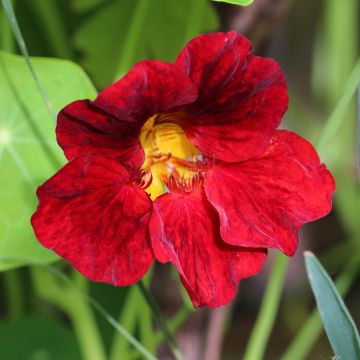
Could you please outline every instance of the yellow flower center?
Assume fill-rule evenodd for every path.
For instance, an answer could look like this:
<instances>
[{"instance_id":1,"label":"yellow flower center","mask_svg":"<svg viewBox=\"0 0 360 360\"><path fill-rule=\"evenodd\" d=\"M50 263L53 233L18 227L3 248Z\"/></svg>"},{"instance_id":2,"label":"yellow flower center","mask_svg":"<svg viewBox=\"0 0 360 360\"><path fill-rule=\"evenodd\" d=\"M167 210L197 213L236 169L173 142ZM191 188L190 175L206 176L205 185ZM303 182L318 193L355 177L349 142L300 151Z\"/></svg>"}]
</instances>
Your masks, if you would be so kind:
<instances>
[{"instance_id":1,"label":"yellow flower center","mask_svg":"<svg viewBox=\"0 0 360 360\"><path fill-rule=\"evenodd\" d=\"M142 166L142 170L149 172L149 177L151 173L152 180L151 184L146 190L153 201L157 197L166 192L165 180L172 175L180 175L184 181L190 180L194 174L193 165L197 156L201 154L191 143L182 129L174 122L176 114L157 114L148 119L141 129L140 140L145 153L145 160Z\"/></svg>"}]
</instances>

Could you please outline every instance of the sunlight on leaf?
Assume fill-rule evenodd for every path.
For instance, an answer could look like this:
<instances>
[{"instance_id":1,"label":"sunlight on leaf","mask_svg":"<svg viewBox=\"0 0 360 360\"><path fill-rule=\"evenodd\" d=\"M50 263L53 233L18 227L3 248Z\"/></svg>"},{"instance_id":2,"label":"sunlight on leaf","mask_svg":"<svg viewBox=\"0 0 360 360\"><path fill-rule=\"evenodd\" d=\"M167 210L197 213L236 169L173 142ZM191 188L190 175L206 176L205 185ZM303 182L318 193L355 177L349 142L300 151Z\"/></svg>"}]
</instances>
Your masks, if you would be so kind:
<instances>
[{"instance_id":1,"label":"sunlight on leaf","mask_svg":"<svg viewBox=\"0 0 360 360\"><path fill-rule=\"evenodd\" d=\"M2 80L0 88L0 190L0 253L2 258L10 257L25 257L40 262L49 262L57 258L53 253L42 248L34 237L30 222L30 217L36 207L37 202L35 194L36 188L56 171L66 161L56 141L55 136L55 126L44 105L39 92L24 60L21 56L16 56L0 52L0 76ZM67 61L48 59L39 59L33 58L32 62L36 71L42 82L49 98L57 112L66 104L78 98L93 98L96 93L92 85L82 70L76 65ZM8 261L2 260L0 264L0 270L24 264L20 261Z\"/></svg>"}]
</instances>

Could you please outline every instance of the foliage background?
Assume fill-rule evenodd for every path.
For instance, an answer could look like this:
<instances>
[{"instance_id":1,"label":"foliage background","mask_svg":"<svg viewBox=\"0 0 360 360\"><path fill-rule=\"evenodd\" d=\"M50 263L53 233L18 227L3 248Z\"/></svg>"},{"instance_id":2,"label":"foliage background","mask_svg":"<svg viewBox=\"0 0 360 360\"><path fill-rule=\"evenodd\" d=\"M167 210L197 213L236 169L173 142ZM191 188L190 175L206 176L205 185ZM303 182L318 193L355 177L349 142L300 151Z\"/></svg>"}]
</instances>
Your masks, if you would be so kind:
<instances>
[{"instance_id":1,"label":"foliage background","mask_svg":"<svg viewBox=\"0 0 360 360\"><path fill-rule=\"evenodd\" d=\"M355 321L359 324L360 283L357 276L360 266L360 202L356 145L356 104L354 95L351 103L336 108L345 96L352 97L351 82L359 80L359 29L360 7L357 0L325 0L314 2L310 0L255 0L252 5L245 7L201 0L14 0L13 4L18 22L30 55L43 58L31 60L55 112L76 98L93 98L96 93L123 75L138 60L152 58L171 61L190 38L204 32L235 29L247 35L254 44L256 54L274 57L287 73L290 97L290 107L283 124L316 144L323 160L335 175L337 186L334 209L330 216L303 228L301 247L289 264L283 259L270 256L266 267L259 276L242 282L237 299L229 306L213 310L204 309L193 311L186 296L180 289L176 274L167 266L155 266L145 281L157 302L186 359L257 359L302 359L329 358L332 352L318 319L313 315L314 301L307 282L301 251L308 248L316 253L332 277L336 278ZM48 359L134 359L144 357L108 321L111 315L151 353L165 359L172 356L160 333L154 326L149 309L139 287L119 288L88 282L53 255L38 245L29 226L29 218L36 205L35 188L53 173L65 160L54 139L54 123L45 106L24 59L11 55L20 53L2 7L0 13L0 188L0 350L0 359ZM108 312L107 316L88 305L87 293ZM252 331L261 306L266 316L259 323L260 334ZM266 286L273 302L263 302ZM251 342L266 353L252 350ZM62 278L65 273L75 286ZM67 60L43 59L48 57Z\"/></svg>"}]
</instances>

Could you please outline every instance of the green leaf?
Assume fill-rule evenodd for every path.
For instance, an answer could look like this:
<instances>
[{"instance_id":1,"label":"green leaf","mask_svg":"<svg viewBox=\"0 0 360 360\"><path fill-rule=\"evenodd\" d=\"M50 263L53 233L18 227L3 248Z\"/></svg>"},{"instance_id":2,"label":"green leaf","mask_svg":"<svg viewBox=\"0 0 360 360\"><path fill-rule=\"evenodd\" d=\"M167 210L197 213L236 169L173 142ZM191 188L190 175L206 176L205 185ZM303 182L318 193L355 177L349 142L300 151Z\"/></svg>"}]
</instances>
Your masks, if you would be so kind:
<instances>
[{"instance_id":1,"label":"green leaf","mask_svg":"<svg viewBox=\"0 0 360 360\"><path fill-rule=\"evenodd\" d=\"M75 338L71 330L60 323L41 316L32 315L17 320L0 322L0 359L25 360L42 360L46 359L57 360L76 360L82 358Z\"/></svg>"},{"instance_id":2,"label":"green leaf","mask_svg":"<svg viewBox=\"0 0 360 360\"><path fill-rule=\"evenodd\" d=\"M30 218L36 207L37 203L35 191L38 186L57 171L65 161L63 154L56 142L55 135L55 126L45 106L27 65L22 57L0 52L0 169L0 270L22 265L32 262L43 263L52 261L58 258L51 252L42 248L35 238L30 223ZM81 68L71 62L62 60L33 58L32 62L35 70L42 82L49 98L56 112L71 101L80 98L91 98L96 95L96 91Z\"/></svg>"},{"instance_id":3,"label":"green leaf","mask_svg":"<svg viewBox=\"0 0 360 360\"><path fill-rule=\"evenodd\" d=\"M92 9L100 4L105 2L107 0L72 0L71 5L75 10L81 12L88 11Z\"/></svg>"},{"instance_id":4,"label":"green leaf","mask_svg":"<svg viewBox=\"0 0 360 360\"><path fill-rule=\"evenodd\" d=\"M180 50L191 37L203 32L214 31L218 26L218 19L214 9L210 3L200 0L204 2L201 19L195 25L191 25L192 31L188 31L188 23L193 10L198 11L194 6L194 0L183 0L175 6L173 2L168 0L151 0L145 9L139 1L127 0L122 0L107 3L89 17L78 29L75 35L75 45L84 55L82 64L100 87L104 87L112 83L116 74L120 78L119 68L126 72L136 62L148 58L159 59L165 61L173 61ZM132 44L129 55L128 43ZM122 63L125 55L127 64ZM135 19L135 27L132 25ZM127 41L129 36L131 41Z\"/></svg>"},{"instance_id":5,"label":"green leaf","mask_svg":"<svg viewBox=\"0 0 360 360\"><path fill-rule=\"evenodd\" d=\"M253 3L254 0L211 0L214 1L219 2L223 2L231 4L243 6L247 6Z\"/></svg>"},{"instance_id":6,"label":"green leaf","mask_svg":"<svg viewBox=\"0 0 360 360\"><path fill-rule=\"evenodd\" d=\"M317 305L325 330L335 354L339 360L355 360L360 359L360 340L359 335L353 320L338 292L334 284L325 270L312 252L304 252L306 269L313 293L314 293Z\"/></svg>"}]
</instances>

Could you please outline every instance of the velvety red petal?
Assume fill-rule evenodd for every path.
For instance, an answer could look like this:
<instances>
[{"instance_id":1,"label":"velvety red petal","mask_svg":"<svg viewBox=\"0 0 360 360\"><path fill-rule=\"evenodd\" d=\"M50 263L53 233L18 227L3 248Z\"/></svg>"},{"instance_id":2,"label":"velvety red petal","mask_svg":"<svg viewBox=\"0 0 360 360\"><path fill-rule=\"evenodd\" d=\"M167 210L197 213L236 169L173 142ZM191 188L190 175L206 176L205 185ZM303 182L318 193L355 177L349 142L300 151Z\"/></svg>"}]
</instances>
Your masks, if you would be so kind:
<instances>
[{"instance_id":1,"label":"velvety red petal","mask_svg":"<svg viewBox=\"0 0 360 360\"><path fill-rule=\"evenodd\" d=\"M261 153L267 146L273 131L279 124L288 106L286 80L283 72L274 60L255 56L251 52L251 44L245 37L235 32L202 35L191 40L182 51L176 61L176 65L180 67L190 78L197 88L199 93L197 101L184 108L185 115L181 124L193 144L206 154L217 159L230 162L235 162L251 158Z\"/></svg>"},{"instance_id":2,"label":"velvety red petal","mask_svg":"<svg viewBox=\"0 0 360 360\"><path fill-rule=\"evenodd\" d=\"M75 158L82 155L96 154L100 154L119 159L123 163L127 163L136 166L140 166L144 161L144 153L139 140L139 136L142 124L139 122L121 121L116 119L99 108L92 102L88 100L78 100L68 105L59 113L56 130L58 144L62 147L68 160Z\"/></svg>"},{"instance_id":3,"label":"velvety red petal","mask_svg":"<svg viewBox=\"0 0 360 360\"><path fill-rule=\"evenodd\" d=\"M161 262L170 262L176 267L195 307L201 306L216 307L227 303L233 299L237 291L238 284L241 279L254 275L260 270L266 257L266 250L260 250L246 249L226 244L221 238L219 232L219 219L216 212L206 199L203 188L199 187L191 193L181 193L173 192L165 194L156 199L150 225L152 244L156 258Z\"/></svg>"},{"instance_id":4,"label":"velvety red petal","mask_svg":"<svg viewBox=\"0 0 360 360\"><path fill-rule=\"evenodd\" d=\"M228 243L247 247L259 247L278 248L288 255L293 255L296 249L298 241L298 228L306 222L312 221L324 216L330 212L332 205L332 196L335 186L332 176L325 166L321 165L317 154L310 143L290 131L276 131L267 150L258 158L235 164L217 163L205 174L205 191L210 202L217 210L220 217L222 238Z\"/></svg>"},{"instance_id":5,"label":"velvety red petal","mask_svg":"<svg viewBox=\"0 0 360 360\"><path fill-rule=\"evenodd\" d=\"M146 60L138 63L121 79L100 93L95 101L95 103L103 108L117 118L129 121L140 121L145 122L148 118L157 113L161 113L194 101L197 96L197 91L190 79L179 69L173 64L163 62L155 60Z\"/></svg>"},{"instance_id":6,"label":"velvety red petal","mask_svg":"<svg viewBox=\"0 0 360 360\"><path fill-rule=\"evenodd\" d=\"M113 159L100 156L82 156L70 162L38 189L39 205L31 220L36 236L43 246L52 250L71 263L78 271L91 280L110 283L117 285L128 285L137 281L145 274L153 260L153 254L150 242L148 228L152 206L152 202L146 193L132 182L126 169Z\"/></svg>"}]
</instances>

